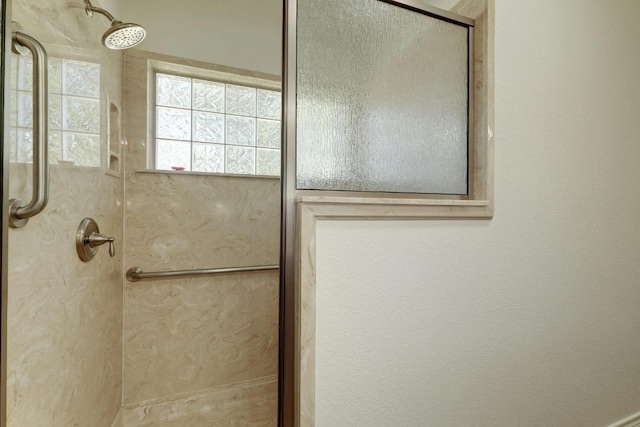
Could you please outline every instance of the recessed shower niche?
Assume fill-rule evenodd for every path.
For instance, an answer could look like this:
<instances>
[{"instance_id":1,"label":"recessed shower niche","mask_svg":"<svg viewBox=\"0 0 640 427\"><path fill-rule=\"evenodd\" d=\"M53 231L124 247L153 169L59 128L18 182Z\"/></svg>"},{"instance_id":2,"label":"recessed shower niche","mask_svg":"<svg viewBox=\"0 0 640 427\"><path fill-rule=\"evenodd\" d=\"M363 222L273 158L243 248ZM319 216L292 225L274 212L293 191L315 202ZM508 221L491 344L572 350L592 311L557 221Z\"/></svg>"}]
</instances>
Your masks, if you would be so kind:
<instances>
[{"instance_id":1,"label":"recessed shower niche","mask_svg":"<svg viewBox=\"0 0 640 427\"><path fill-rule=\"evenodd\" d=\"M107 137L108 142L106 155L107 157L107 173L119 177L121 176L121 161L123 132L121 122L121 115L119 107L114 103L109 101L107 96L108 114L108 127L109 131Z\"/></svg>"}]
</instances>

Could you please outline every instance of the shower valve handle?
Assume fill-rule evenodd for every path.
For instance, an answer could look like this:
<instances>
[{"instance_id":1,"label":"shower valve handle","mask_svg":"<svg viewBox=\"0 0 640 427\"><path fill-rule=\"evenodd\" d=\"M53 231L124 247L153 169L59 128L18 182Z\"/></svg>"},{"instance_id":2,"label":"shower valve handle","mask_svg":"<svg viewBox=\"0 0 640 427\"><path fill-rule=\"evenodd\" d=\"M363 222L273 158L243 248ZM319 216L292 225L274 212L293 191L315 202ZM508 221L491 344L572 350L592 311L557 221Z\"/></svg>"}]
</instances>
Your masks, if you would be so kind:
<instances>
[{"instance_id":1,"label":"shower valve handle","mask_svg":"<svg viewBox=\"0 0 640 427\"><path fill-rule=\"evenodd\" d=\"M86 217L82 220L76 232L76 250L81 260L85 262L91 261L96 255L98 251L98 247L105 244L109 243L109 254L111 257L115 257L115 249L114 238L101 234L97 223L91 218Z\"/></svg>"},{"instance_id":2,"label":"shower valve handle","mask_svg":"<svg viewBox=\"0 0 640 427\"><path fill-rule=\"evenodd\" d=\"M88 238L88 243L91 248L97 247L107 243L109 244L109 254L111 257L115 257L115 242L114 244L115 239L112 237L108 237L100 233L92 232Z\"/></svg>"}]
</instances>

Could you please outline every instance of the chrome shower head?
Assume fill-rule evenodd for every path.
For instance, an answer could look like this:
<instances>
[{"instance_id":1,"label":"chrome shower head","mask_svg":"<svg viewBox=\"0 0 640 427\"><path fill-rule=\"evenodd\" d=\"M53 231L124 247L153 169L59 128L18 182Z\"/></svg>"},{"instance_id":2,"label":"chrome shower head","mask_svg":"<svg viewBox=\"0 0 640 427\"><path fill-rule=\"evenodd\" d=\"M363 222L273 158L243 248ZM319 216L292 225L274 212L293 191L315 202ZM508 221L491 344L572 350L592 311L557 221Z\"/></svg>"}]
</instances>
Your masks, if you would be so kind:
<instances>
[{"instance_id":1,"label":"chrome shower head","mask_svg":"<svg viewBox=\"0 0 640 427\"><path fill-rule=\"evenodd\" d=\"M110 49L118 50L131 48L142 42L146 36L146 30L140 25L132 23L124 23L120 21L114 20L111 25L111 26L105 33L102 39L103 45Z\"/></svg>"},{"instance_id":2,"label":"chrome shower head","mask_svg":"<svg viewBox=\"0 0 640 427\"><path fill-rule=\"evenodd\" d=\"M118 50L127 49L135 46L142 42L146 36L146 30L140 25L132 23L124 23L114 18L110 13L103 9L93 6L89 0L84 0L86 14L91 17L94 12L101 14L111 21L111 27L106 31L102 39L103 45L110 49Z\"/></svg>"}]
</instances>

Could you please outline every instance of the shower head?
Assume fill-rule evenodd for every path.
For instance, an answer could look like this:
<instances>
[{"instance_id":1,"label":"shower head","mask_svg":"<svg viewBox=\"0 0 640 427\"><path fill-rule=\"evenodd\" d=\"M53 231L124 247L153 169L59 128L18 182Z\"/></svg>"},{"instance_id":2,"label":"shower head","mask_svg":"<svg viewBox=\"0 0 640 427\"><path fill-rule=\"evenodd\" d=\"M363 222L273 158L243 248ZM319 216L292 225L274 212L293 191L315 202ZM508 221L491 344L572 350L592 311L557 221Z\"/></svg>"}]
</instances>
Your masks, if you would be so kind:
<instances>
[{"instance_id":1,"label":"shower head","mask_svg":"<svg viewBox=\"0 0 640 427\"><path fill-rule=\"evenodd\" d=\"M94 12L101 14L111 21L111 27L106 31L102 39L103 45L110 49L118 50L127 49L135 46L142 42L146 36L146 31L141 25L132 23L124 23L114 18L110 13L103 9L93 6L89 0L84 0L86 14L91 17Z\"/></svg>"},{"instance_id":2,"label":"shower head","mask_svg":"<svg viewBox=\"0 0 640 427\"><path fill-rule=\"evenodd\" d=\"M131 48L142 42L146 36L146 30L140 25L132 23L125 23L116 20L112 22L111 27L105 32L102 40L103 45L110 49L118 50Z\"/></svg>"}]
</instances>

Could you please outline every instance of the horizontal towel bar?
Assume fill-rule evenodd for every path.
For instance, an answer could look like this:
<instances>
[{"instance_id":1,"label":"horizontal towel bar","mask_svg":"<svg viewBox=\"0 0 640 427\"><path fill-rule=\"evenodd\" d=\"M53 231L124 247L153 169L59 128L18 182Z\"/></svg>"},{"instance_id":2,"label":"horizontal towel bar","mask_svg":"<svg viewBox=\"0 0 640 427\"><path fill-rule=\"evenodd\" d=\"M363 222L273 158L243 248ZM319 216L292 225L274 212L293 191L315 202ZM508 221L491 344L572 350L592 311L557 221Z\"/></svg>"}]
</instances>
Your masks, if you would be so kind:
<instances>
[{"instance_id":1,"label":"horizontal towel bar","mask_svg":"<svg viewBox=\"0 0 640 427\"><path fill-rule=\"evenodd\" d=\"M133 267L128 270L126 274L127 279L132 282L161 278L174 278L194 276L212 275L225 273L240 272L266 271L279 269L279 265L267 265L265 266L235 267L206 269L183 270L152 272L145 272L139 267Z\"/></svg>"}]
</instances>

